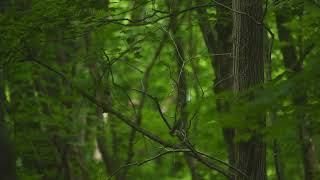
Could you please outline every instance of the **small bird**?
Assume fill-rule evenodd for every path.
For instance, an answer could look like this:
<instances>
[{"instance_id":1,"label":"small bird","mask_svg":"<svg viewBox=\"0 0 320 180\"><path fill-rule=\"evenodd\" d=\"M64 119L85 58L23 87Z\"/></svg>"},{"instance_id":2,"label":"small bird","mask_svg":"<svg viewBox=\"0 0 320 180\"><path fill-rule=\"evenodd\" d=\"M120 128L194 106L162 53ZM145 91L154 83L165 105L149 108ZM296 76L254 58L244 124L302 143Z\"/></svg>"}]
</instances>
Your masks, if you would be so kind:
<instances>
[{"instance_id":1,"label":"small bird","mask_svg":"<svg viewBox=\"0 0 320 180\"><path fill-rule=\"evenodd\" d=\"M176 136L176 133L184 129L185 125L185 121L181 119L179 119L179 120L175 122L170 132L170 135L174 136L175 134Z\"/></svg>"}]
</instances>

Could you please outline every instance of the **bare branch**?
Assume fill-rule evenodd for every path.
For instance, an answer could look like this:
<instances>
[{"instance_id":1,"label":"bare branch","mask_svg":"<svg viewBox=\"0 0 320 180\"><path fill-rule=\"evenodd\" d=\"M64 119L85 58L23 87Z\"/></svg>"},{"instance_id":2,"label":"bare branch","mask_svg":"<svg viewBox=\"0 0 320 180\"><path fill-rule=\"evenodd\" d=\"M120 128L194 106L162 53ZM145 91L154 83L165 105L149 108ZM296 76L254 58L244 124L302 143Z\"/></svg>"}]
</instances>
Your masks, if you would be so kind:
<instances>
[{"instance_id":1,"label":"bare branch","mask_svg":"<svg viewBox=\"0 0 320 180\"><path fill-rule=\"evenodd\" d=\"M152 140L166 147L170 147L172 148L177 147L173 144L165 141L161 139L157 136L150 132L138 126L132 121L119 112L115 110L107 104L99 101L92 96L87 93L70 81L65 75L51 67L35 59L34 59L30 62L35 62L35 63L44 67L50 71L53 72L58 75L64 80L77 92L85 98L94 104L101 107L104 111L110 113L115 116L129 126L142 134Z\"/></svg>"},{"instance_id":2,"label":"bare branch","mask_svg":"<svg viewBox=\"0 0 320 180\"><path fill-rule=\"evenodd\" d=\"M186 149L172 149L174 150L169 150L159 154L153 157L147 159L141 162L137 162L128 164L126 164L120 167L113 173L109 176L107 180L109 180L118 173L122 170L132 166L140 166L145 164L149 162L159 158L167 154L181 152L190 152L190 150Z\"/></svg>"}]
</instances>

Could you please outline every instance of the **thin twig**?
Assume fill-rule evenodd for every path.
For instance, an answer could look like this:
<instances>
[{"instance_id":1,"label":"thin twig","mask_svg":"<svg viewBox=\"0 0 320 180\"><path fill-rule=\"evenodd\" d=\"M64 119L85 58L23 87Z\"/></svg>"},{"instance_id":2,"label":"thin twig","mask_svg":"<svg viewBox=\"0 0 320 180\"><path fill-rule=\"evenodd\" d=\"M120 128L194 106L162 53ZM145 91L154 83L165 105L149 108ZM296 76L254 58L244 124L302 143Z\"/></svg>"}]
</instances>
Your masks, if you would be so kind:
<instances>
[{"instance_id":1,"label":"thin twig","mask_svg":"<svg viewBox=\"0 0 320 180\"><path fill-rule=\"evenodd\" d=\"M133 166L139 166L144 165L144 164L154 160L163 156L170 153L185 152L190 152L190 150L186 149L172 149L174 150L169 150L159 154L153 157L147 159L141 162L129 163L131 164L126 164L120 167L110 175L107 179L108 180L109 180L123 169Z\"/></svg>"}]
</instances>

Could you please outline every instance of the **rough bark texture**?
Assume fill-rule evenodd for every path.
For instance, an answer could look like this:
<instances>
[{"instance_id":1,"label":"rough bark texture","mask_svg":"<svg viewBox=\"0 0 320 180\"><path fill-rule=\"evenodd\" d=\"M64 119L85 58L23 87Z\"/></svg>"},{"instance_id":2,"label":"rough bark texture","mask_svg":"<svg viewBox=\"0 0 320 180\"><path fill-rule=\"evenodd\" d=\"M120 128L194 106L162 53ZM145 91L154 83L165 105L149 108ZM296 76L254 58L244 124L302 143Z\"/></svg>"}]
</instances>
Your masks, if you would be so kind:
<instances>
[{"instance_id":1,"label":"rough bark texture","mask_svg":"<svg viewBox=\"0 0 320 180\"><path fill-rule=\"evenodd\" d=\"M298 55L297 51L294 45L293 38L290 29L285 26L287 22L291 22L292 12L289 6L276 12L276 22L278 30L278 34L280 41L285 44L281 47L281 50L283 57L284 64L287 70L292 71L290 72L298 73L303 70L303 59L297 59L304 56L302 54ZM301 144L304 166L304 170L305 180L314 180L319 177L319 172L317 167L318 165L317 157L315 147L312 137L309 130L309 126L310 120L308 117L308 115L302 112L297 113L298 122L298 126L299 132L298 132ZM306 105L308 98L306 92L301 92L298 96L294 97L293 102L297 107L302 107ZM300 89L303 91L303 88Z\"/></svg>"},{"instance_id":2,"label":"rough bark texture","mask_svg":"<svg viewBox=\"0 0 320 180\"><path fill-rule=\"evenodd\" d=\"M263 27L255 22L257 21L261 21L263 16L262 1L260 0L233 0L232 5L234 10L233 15L233 36L234 40L233 55L234 61L233 65L234 81L234 92L237 94L244 92L252 87L263 83L264 81L263 43ZM236 134L251 133L251 137L248 141L242 140L237 143L237 151L236 162L238 168L248 175L249 180L266 180L266 146L263 141L261 136L255 132L250 131L247 129L239 129ZM246 121L257 122L261 126L265 126L264 117L251 117L247 116ZM248 178L239 175L235 178L238 180L243 180ZM235 11L247 13L247 15L238 13Z\"/></svg>"}]
</instances>

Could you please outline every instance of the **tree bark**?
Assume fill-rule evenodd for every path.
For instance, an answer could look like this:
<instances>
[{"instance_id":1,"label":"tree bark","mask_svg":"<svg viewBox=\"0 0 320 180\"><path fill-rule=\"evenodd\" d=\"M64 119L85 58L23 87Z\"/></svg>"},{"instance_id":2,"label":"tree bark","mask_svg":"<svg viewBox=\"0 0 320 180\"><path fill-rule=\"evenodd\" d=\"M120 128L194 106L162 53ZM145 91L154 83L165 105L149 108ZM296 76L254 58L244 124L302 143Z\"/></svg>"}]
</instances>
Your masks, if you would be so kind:
<instances>
[{"instance_id":1,"label":"tree bark","mask_svg":"<svg viewBox=\"0 0 320 180\"><path fill-rule=\"evenodd\" d=\"M264 72L263 49L263 26L256 21L261 22L263 18L262 0L232 0L232 8L234 9L233 16L233 36L234 40L233 51L233 65L234 85L233 89L235 94L245 93L250 88L256 86L264 82ZM251 136L249 140L240 140L236 145L236 162L238 168L248 175L248 180L266 180L266 146L261 136L256 131L247 129L237 129L237 135L241 135L244 133L250 133ZM247 121L242 123L256 122L261 128L265 127L265 118L263 114L261 117L253 116L250 117L248 113L246 120ZM235 178L238 180L245 180L246 178L240 175ZM238 13L239 12L247 13L246 15ZM248 100L249 100L255 97L249 97Z\"/></svg>"}]
</instances>

